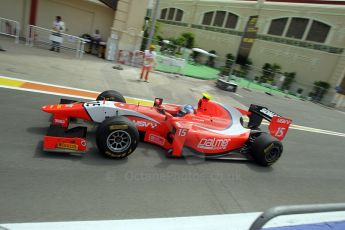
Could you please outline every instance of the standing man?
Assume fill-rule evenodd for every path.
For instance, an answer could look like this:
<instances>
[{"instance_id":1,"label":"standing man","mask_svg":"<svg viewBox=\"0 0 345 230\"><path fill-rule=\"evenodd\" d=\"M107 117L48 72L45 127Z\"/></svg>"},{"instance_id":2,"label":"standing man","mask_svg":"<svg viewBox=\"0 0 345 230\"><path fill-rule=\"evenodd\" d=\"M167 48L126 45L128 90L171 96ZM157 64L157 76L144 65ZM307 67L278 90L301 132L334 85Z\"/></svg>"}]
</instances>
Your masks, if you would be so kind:
<instances>
[{"instance_id":1,"label":"standing man","mask_svg":"<svg viewBox=\"0 0 345 230\"><path fill-rule=\"evenodd\" d=\"M61 33L65 31L65 24L62 20L61 16L56 16L56 18L54 22L53 23L53 29L52 27L53 32L51 38L52 42L52 46L50 50L53 51L60 52L60 46L62 42L62 38Z\"/></svg>"},{"instance_id":2,"label":"standing man","mask_svg":"<svg viewBox=\"0 0 345 230\"><path fill-rule=\"evenodd\" d=\"M97 50L97 54L99 51L99 44L101 41L101 37L100 33L98 29L96 29L94 34L91 35L90 50L91 55L93 53L92 51L94 45L96 50Z\"/></svg>"},{"instance_id":3,"label":"standing man","mask_svg":"<svg viewBox=\"0 0 345 230\"><path fill-rule=\"evenodd\" d=\"M142 68L141 74L140 76L140 80L143 79L145 73L145 82L149 83L148 82L148 76L150 71L152 70L153 66L155 66L156 62L155 58L156 58L155 46L153 45L151 45L149 50L145 50L144 55L144 62Z\"/></svg>"}]
</instances>

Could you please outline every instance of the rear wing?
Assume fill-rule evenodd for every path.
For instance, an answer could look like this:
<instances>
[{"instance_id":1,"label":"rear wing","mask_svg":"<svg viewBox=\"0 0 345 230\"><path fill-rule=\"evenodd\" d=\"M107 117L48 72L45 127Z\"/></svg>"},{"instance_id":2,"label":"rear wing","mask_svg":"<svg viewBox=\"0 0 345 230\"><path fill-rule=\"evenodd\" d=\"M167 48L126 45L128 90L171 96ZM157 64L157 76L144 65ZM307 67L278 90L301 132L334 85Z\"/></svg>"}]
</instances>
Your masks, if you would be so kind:
<instances>
[{"instance_id":1,"label":"rear wing","mask_svg":"<svg viewBox=\"0 0 345 230\"><path fill-rule=\"evenodd\" d=\"M279 140L282 140L285 136L288 130L290 125L292 122L292 120L281 116L265 107L257 105L251 104L249 110L250 113L249 118L248 128L253 129L254 129L258 128L261 124L263 119L264 119L270 122L268 128L271 135L275 137Z\"/></svg>"}]
</instances>

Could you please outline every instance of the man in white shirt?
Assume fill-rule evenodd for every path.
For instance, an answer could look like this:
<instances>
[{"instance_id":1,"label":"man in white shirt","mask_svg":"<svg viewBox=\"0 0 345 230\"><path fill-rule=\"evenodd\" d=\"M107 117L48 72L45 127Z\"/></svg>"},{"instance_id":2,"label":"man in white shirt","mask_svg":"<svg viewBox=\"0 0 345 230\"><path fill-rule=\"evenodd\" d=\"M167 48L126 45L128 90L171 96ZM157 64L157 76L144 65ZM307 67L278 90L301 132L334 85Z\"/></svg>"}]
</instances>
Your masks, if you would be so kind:
<instances>
[{"instance_id":1,"label":"man in white shirt","mask_svg":"<svg viewBox=\"0 0 345 230\"><path fill-rule=\"evenodd\" d=\"M141 74L140 76L140 80L143 79L143 78L145 74L145 82L148 82L148 76L150 71L152 70L153 66L155 66L156 62L156 57L155 46L153 45L151 45L149 50L145 50L144 55L144 62L142 68Z\"/></svg>"},{"instance_id":2,"label":"man in white shirt","mask_svg":"<svg viewBox=\"0 0 345 230\"><path fill-rule=\"evenodd\" d=\"M52 46L50 50L53 51L60 52L60 46L62 42L62 39L61 32L62 34L65 30L65 24L62 20L61 16L56 16L56 18L54 22L53 21L53 26L52 31L53 29L52 38Z\"/></svg>"}]
</instances>

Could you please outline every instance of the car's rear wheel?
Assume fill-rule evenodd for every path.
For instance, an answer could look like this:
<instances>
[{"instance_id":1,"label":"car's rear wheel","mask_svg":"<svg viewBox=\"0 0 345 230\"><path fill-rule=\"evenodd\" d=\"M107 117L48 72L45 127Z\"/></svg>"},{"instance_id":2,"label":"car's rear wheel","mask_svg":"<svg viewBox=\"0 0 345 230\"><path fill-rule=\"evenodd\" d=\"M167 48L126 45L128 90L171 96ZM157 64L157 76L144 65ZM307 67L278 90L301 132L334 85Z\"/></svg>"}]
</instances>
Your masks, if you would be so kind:
<instances>
[{"instance_id":1,"label":"car's rear wheel","mask_svg":"<svg viewBox=\"0 0 345 230\"><path fill-rule=\"evenodd\" d=\"M107 90L98 95L97 99L95 99L99 101L103 100L110 101L121 102L126 103L126 101L122 94L114 90Z\"/></svg>"},{"instance_id":2,"label":"car's rear wheel","mask_svg":"<svg viewBox=\"0 0 345 230\"><path fill-rule=\"evenodd\" d=\"M121 159L126 157L130 155L136 148L138 144L139 140L139 133L135 125L126 117L119 116L117 117L111 117L102 122L99 126L96 133L96 141L99 151L106 156L110 158L117 159Z\"/></svg>"},{"instance_id":3,"label":"car's rear wheel","mask_svg":"<svg viewBox=\"0 0 345 230\"><path fill-rule=\"evenodd\" d=\"M281 142L275 138L266 133L262 133L257 137L252 144L251 150L251 154L256 162L260 165L265 166L269 166L276 162L281 156L281 155L283 151L283 146Z\"/></svg>"}]
</instances>

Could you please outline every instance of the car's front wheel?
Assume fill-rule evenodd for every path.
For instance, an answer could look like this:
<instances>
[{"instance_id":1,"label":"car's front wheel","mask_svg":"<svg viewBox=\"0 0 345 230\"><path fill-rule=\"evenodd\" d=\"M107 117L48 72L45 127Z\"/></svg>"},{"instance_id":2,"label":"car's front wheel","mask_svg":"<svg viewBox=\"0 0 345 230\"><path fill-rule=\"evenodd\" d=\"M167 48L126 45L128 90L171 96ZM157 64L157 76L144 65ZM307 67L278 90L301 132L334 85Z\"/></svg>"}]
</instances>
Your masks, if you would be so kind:
<instances>
[{"instance_id":1,"label":"car's front wheel","mask_svg":"<svg viewBox=\"0 0 345 230\"><path fill-rule=\"evenodd\" d=\"M102 122L99 126L96 133L96 141L99 151L109 158L117 159L121 159L126 157L130 155L136 148L138 144L139 140L139 133L135 125L128 118L120 116L115 117L111 117Z\"/></svg>"}]
</instances>

